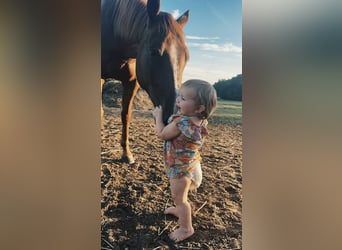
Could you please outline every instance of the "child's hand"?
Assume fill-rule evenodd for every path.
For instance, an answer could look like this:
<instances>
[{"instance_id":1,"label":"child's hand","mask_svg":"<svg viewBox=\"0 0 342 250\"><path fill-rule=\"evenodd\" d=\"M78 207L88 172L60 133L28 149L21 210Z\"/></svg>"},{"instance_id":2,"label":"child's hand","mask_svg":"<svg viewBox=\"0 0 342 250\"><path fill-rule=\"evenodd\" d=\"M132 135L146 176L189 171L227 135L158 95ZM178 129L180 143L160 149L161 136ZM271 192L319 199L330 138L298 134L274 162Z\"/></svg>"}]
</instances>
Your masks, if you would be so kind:
<instances>
[{"instance_id":1,"label":"child's hand","mask_svg":"<svg viewBox=\"0 0 342 250\"><path fill-rule=\"evenodd\" d=\"M154 110L153 111L153 116L156 118L154 119L158 119L158 117L162 117L162 106L156 106Z\"/></svg>"}]
</instances>

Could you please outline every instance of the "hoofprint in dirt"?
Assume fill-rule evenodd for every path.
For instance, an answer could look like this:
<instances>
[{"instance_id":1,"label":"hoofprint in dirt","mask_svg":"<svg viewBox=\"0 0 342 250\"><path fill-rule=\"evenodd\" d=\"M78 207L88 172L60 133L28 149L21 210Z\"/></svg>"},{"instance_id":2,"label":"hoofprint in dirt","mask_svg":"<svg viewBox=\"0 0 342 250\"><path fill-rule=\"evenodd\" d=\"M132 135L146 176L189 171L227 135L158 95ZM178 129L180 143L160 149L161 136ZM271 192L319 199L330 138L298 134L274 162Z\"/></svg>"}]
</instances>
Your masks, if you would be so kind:
<instances>
[{"instance_id":1,"label":"hoofprint in dirt","mask_svg":"<svg viewBox=\"0 0 342 250\"><path fill-rule=\"evenodd\" d=\"M163 214L164 209L173 204L170 194L168 178L163 171L163 143L155 134L155 127L151 111L134 111L130 132L130 142L136 163L132 165L120 161L121 154L120 139L121 133L120 108L105 107L105 115L102 122L101 141L101 245L101 249L242 249L242 222L241 218L242 202L242 126L230 126L220 120L217 124L214 119L209 121L208 129L210 134L205 140L201 153L202 157L203 181L197 192L190 192L189 197L193 212L193 224L196 233L189 238L177 244L168 239L168 235L178 225L175 217Z\"/></svg>"}]
</instances>

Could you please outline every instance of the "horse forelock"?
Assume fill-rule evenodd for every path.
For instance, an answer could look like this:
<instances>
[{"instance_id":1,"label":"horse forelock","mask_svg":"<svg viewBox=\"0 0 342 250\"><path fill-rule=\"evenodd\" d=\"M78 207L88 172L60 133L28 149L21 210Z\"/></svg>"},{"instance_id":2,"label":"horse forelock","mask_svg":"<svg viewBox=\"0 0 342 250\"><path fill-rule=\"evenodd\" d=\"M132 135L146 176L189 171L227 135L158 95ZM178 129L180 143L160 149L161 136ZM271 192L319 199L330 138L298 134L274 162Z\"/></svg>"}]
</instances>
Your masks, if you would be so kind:
<instances>
[{"instance_id":1,"label":"horse forelock","mask_svg":"<svg viewBox=\"0 0 342 250\"><path fill-rule=\"evenodd\" d=\"M169 42L169 50L168 52L172 60L173 76L175 80L176 88L180 87L181 84L183 68L180 68L180 60L181 53L184 53L184 59L186 64L189 58L189 52L185 42L185 36L182 27L178 23L172 16L171 14L164 12L160 12L159 22L158 22L160 33L166 33L170 32L172 37Z\"/></svg>"},{"instance_id":2,"label":"horse forelock","mask_svg":"<svg viewBox=\"0 0 342 250\"><path fill-rule=\"evenodd\" d=\"M173 62L174 79L176 80L176 88L179 88L181 84L183 71L184 68L181 68L181 64L180 60L181 54L179 53L184 53L184 64L182 64L182 67L184 67L189 58L189 53L185 40L185 35L182 28L174 18L168 13L167 14L171 23L170 30L172 34L174 34L177 40L173 40L170 47L170 53L173 53L172 57L174 61Z\"/></svg>"},{"instance_id":3,"label":"horse forelock","mask_svg":"<svg viewBox=\"0 0 342 250\"><path fill-rule=\"evenodd\" d=\"M185 44L185 36L182 28L172 16L171 14L164 12L160 12L158 21L160 30L166 33L169 32L170 32L183 44Z\"/></svg>"}]
</instances>

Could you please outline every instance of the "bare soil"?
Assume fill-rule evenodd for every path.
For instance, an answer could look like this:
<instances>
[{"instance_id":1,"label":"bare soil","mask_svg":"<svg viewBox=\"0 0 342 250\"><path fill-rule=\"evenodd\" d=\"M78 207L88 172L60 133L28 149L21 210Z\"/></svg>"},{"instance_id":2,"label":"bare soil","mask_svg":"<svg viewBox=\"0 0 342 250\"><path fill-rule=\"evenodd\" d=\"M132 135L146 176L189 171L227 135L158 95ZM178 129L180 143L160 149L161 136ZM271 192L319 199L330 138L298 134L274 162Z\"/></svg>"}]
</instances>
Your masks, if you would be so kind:
<instances>
[{"instance_id":1,"label":"bare soil","mask_svg":"<svg viewBox=\"0 0 342 250\"><path fill-rule=\"evenodd\" d=\"M190 192L189 197L193 212L193 224L195 231L194 235L180 243L175 243L168 238L168 234L177 226L177 219L170 215L162 214L166 207L173 205L170 194L168 178L163 171L163 161L162 157L163 143L155 134L154 122L151 111L152 107L145 93L140 93L136 101L130 132L130 139L131 149L135 158L135 164L130 165L121 161L120 136L121 138L120 103L121 93L119 84L111 82L105 84L103 97L104 105L104 117L102 122L101 143L101 249L237 249L242 249L242 222L241 218L242 202L242 129L240 125L236 126L230 125L229 120L210 118L208 128L209 132L201 152L202 158L203 182L196 192Z\"/></svg>"}]
</instances>

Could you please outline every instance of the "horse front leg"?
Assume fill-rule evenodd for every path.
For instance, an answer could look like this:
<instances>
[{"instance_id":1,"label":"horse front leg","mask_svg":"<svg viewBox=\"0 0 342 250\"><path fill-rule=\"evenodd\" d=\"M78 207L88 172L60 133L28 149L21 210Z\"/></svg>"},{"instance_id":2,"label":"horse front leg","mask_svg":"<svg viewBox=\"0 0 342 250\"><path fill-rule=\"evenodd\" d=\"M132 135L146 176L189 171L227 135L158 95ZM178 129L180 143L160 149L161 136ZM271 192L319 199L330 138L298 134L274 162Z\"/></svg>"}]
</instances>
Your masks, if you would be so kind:
<instances>
[{"instance_id":1,"label":"horse front leg","mask_svg":"<svg viewBox=\"0 0 342 250\"><path fill-rule=\"evenodd\" d=\"M101 78L100 86L101 94L101 121L103 121L104 112L103 107L103 103L102 96L103 86L105 82L105 80Z\"/></svg>"},{"instance_id":2,"label":"horse front leg","mask_svg":"<svg viewBox=\"0 0 342 250\"><path fill-rule=\"evenodd\" d=\"M130 150L129 145L129 128L131 120L132 110L134 98L139 88L139 86L136 81L135 79L134 81L130 81L127 83L123 83L123 88L122 109L121 115L122 125L122 130L121 145L123 150L122 159L124 161L130 163L128 164L133 164L134 162L134 158Z\"/></svg>"}]
</instances>

